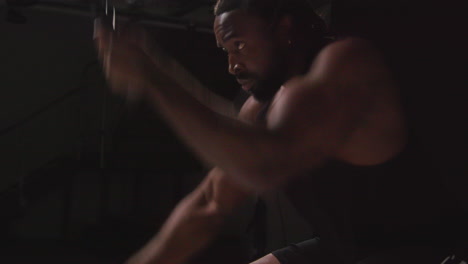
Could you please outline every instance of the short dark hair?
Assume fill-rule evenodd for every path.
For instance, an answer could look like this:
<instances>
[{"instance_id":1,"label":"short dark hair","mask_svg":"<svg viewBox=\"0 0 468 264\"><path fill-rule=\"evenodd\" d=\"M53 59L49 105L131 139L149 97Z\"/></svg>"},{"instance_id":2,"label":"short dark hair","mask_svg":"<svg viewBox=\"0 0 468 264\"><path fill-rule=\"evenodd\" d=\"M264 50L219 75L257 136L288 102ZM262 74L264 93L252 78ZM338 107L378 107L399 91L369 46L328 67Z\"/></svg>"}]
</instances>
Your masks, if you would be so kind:
<instances>
[{"instance_id":1,"label":"short dark hair","mask_svg":"<svg viewBox=\"0 0 468 264\"><path fill-rule=\"evenodd\" d=\"M324 35L327 30L325 21L315 13L315 11L311 3L307 0L218 0L215 6L214 11L215 16L218 16L224 13L239 9L245 10L253 13L272 23L276 22L284 15L291 15L297 24L317 33Z\"/></svg>"}]
</instances>

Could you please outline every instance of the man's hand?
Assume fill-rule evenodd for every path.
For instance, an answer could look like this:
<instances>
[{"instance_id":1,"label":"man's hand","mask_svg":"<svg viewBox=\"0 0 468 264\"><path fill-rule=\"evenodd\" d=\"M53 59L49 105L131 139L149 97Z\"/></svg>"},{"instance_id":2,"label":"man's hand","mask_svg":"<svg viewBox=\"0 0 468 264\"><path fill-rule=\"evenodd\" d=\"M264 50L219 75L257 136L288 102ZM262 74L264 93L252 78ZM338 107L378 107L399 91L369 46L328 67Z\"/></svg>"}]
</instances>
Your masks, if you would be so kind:
<instances>
[{"instance_id":1,"label":"man's hand","mask_svg":"<svg viewBox=\"0 0 468 264\"><path fill-rule=\"evenodd\" d=\"M232 230L244 230L249 222L256 198L254 194L246 191L229 178L218 168L213 168L202 183L190 194L182 200L178 204L157 234L141 249L124 264L195 264L224 263L245 264L249 254L248 247L240 238L234 238L228 235L220 236L220 232L228 228ZM228 260L214 261L230 254L226 252L231 251L236 256L230 256ZM234 217L238 214L242 216Z\"/></svg>"},{"instance_id":2,"label":"man's hand","mask_svg":"<svg viewBox=\"0 0 468 264\"><path fill-rule=\"evenodd\" d=\"M94 35L99 56L101 61L109 84L114 92L131 97L144 97L150 88L155 83L154 79L162 82L167 81L168 78L152 60L148 53L149 39L147 32L142 29L135 26L123 26L114 31L99 20L95 21L95 31Z\"/></svg>"}]
</instances>

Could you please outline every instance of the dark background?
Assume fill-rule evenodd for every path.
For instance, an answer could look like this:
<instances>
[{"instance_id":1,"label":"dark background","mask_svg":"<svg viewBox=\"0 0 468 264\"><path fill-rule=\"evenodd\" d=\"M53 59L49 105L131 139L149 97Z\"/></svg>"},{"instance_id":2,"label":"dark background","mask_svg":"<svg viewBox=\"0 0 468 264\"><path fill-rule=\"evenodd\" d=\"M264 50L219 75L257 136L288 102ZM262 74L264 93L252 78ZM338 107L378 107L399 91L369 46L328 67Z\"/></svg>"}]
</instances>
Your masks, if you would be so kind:
<instances>
[{"instance_id":1,"label":"dark background","mask_svg":"<svg viewBox=\"0 0 468 264\"><path fill-rule=\"evenodd\" d=\"M56 262L61 263L119 263L153 235L178 201L202 179L205 169L192 153L186 148L151 108L142 104L128 104L124 100L109 93L96 58L92 39L93 17L93 1L27 1L1 0L0 6L0 256L8 263ZM402 93L412 127L431 158L430 163L441 172L441 184L449 186L462 206L468 207L467 195L466 114L466 31L459 3L379 1L356 1L316 1L312 3L328 21L332 29L340 35L360 35L371 39L381 48L402 88ZM159 1L138 1L133 6L124 1L114 1L119 14L139 21L154 33L161 46L212 91L240 105L245 97L228 74L225 54L217 48L211 30L213 1ZM267 251L308 237L310 230L279 192L266 197L268 214Z\"/></svg>"}]
</instances>

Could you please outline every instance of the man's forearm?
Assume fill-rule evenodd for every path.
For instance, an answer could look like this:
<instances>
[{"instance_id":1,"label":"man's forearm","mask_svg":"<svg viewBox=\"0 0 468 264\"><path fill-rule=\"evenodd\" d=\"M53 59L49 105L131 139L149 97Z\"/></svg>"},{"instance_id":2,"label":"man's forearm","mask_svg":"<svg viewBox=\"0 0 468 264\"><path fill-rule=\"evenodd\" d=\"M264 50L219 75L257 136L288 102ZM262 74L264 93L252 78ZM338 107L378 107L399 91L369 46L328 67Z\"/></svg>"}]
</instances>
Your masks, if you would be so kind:
<instances>
[{"instance_id":1,"label":"man's forearm","mask_svg":"<svg viewBox=\"0 0 468 264\"><path fill-rule=\"evenodd\" d=\"M240 213L239 209L243 210L246 209L245 205L250 208L252 200L255 196L250 192L246 191L227 177L225 173L218 168L214 168L207 176L205 180L189 195L179 203L159 232L144 248L133 257L130 260L127 264L179 264L184 263L211 243L221 231L228 227L243 230L247 224L241 217L234 223L227 220L235 220L230 218Z\"/></svg>"},{"instance_id":2,"label":"man's forearm","mask_svg":"<svg viewBox=\"0 0 468 264\"><path fill-rule=\"evenodd\" d=\"M126 264L181 264L188 260L191 256L206 247L214 238L218 233L223 223L222 217L210 208L210 204L204 204L202 193L197 192L192 194L181 201L163 226L158 234L149 242L134 256Z\"/></svg>"},{"instance_id":3,"label":"man's forearm","mask_svg":"<svg viewBox=\"0 0 468 264\"><path fill-rule=\"evenodd\" d=\"M218 115L194 99L172 80L163 78L153 80L155 88L151 89L149 99L152 103L162 114L173 128L182 138L191 147L206 161L223 169L230 175L251 188L261 187L262 184L270 184L274 182L274 173L281 174L278 170L274 170L274 164L283 167L278 163L283 161L276 156L286 154L279 151L286 142L265 129L249 125L237 120ZM264 175L269 175L273 178L264 179Z\"/></svg>"}]
</instances>

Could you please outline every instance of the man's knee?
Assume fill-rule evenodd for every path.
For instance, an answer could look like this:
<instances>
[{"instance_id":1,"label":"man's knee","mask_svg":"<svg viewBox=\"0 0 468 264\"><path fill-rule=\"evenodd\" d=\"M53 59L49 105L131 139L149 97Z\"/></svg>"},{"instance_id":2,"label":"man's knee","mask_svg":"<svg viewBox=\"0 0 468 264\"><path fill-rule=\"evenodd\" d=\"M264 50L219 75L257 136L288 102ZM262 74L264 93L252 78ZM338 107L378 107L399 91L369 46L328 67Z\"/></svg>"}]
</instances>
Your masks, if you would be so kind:
<instances>
[{"instance_id":1,"label":"man's knee","mask_svg":"<svg viewBox=\"0 0 468 264\"><path fill-rule=\"evenodd\" d=\"M277 258L272 254L269 254L265 256L249 264L281 264Z\"/></svg>"}]
</instances>

